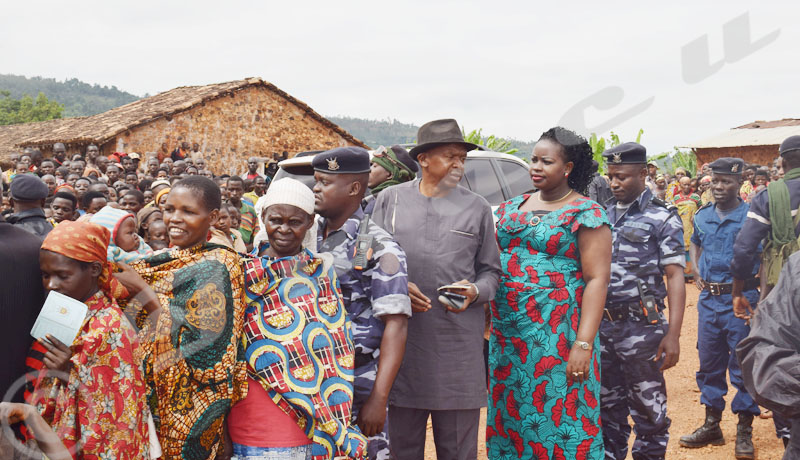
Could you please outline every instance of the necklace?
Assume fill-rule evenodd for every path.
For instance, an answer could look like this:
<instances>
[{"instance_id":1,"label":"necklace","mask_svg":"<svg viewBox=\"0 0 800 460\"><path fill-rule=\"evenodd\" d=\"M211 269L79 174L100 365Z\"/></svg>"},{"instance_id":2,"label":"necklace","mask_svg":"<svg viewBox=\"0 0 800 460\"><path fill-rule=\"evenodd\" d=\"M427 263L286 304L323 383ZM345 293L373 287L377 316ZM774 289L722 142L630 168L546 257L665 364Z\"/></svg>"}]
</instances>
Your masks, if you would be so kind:
<instances>
[{"instance_id":1,"label":"necklace","mask_svg":"<svg viewBox=\"0 0 800 460\"><path fill-rule=\"evenodd\" d=\"M573 191L571 188L565 195L558 199L554 200L545 200L540 197L542 196L539 197L539 201L546 204L556 203L561 201L568 197Z\"/></svg>"}]
</instances>

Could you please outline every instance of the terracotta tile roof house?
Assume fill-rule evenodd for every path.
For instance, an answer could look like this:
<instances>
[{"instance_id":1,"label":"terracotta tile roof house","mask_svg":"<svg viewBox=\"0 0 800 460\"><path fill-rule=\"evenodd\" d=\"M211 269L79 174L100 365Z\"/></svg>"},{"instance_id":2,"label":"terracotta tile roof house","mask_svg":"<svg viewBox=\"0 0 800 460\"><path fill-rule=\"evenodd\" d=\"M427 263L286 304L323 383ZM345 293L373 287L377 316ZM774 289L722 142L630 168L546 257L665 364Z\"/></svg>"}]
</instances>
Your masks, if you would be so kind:
<instances>
[{"instance_id":1,"label":"terracotta tile roof house","mask_svg":"<svg viewBox=\"0 0 800 460\"><path fill-rule=\"evenodd\" d=\"M320 150L349 145L367 147L362 142L300 101L270 83L258 78L201 86L179 87L96 115L0 127L0 160L8 160L9 155L26 147L37 147L50 157L53 143L61 142L66 145L68 155L82 153L89 144L97 144L105 156L117 151L145 154L169 153L183 141L200 144L199 150L213 169L219 173L241 169L243 160L249 156L268 157L286 152L290 155L307 150Z\"/></svg>"}]
</instances>

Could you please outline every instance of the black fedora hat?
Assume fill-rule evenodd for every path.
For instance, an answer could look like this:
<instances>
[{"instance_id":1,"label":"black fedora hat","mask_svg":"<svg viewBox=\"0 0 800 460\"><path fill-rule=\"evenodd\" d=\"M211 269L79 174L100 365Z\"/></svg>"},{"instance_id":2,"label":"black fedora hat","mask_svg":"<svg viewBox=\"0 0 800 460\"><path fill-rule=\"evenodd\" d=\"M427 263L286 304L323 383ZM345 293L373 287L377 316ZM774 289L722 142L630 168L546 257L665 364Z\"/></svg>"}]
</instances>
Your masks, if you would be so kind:
<instances>
[{"instance_id":1,"label":"black fedora hat","mask_svg":"<svg viewBox=\"0 0 800 460\"><path fill-rule=\"evenodd\" d=\"M417 139L417 145L408 152L415 161L418 155L434 147L447 144L458 144L466 147L468 151L478 149L477 145L471 143L465 142L460 127L455 119L441 119L426 123L419 128Z\"/></svg>"}]
</instances>

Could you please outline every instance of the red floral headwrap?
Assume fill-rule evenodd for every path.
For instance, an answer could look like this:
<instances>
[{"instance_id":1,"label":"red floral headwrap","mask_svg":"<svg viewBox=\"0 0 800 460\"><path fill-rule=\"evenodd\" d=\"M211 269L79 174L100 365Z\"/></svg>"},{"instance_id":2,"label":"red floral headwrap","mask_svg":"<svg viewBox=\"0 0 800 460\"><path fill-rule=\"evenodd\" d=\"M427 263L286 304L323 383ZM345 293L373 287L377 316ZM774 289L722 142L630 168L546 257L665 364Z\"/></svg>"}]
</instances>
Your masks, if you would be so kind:
<instances>
[{"instance_id":1,"label":"red floral headwrap","mask_svg":"<svg viewBox=\"0 0 800 460\"><path fill-rule=\"evenodd\" d=\"M53 229L46 237L40 249L51 251L82 262L100 262L104 266L98 281L101 290L108 296L114 298L123 298L128 296L127 290L114 278L112 266L107 260L107 250L110 239L110 233L105 227L85 221L79 222L64 221Z\"/></svg>"}]
</instances>

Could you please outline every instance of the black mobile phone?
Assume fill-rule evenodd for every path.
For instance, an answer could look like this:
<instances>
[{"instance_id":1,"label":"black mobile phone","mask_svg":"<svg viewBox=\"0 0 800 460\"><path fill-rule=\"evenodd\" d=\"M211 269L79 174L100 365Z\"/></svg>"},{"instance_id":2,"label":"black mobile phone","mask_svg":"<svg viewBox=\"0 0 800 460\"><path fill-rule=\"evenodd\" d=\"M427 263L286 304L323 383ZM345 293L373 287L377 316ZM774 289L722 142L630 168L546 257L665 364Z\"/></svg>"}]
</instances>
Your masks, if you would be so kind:
<instances>
[{"instance_id":1,"label":"black mobile phone","mask_svg":"<svg viewBox=\"0 0 800 460\"><path fill-rule=\"evenodd\" d=\"M441 292L438 298L441 303L455 309L462 309L464 301L466 298L466 296L459 294L452 293L452 292L445 291Z\"/></svg>"}]
</instances>

